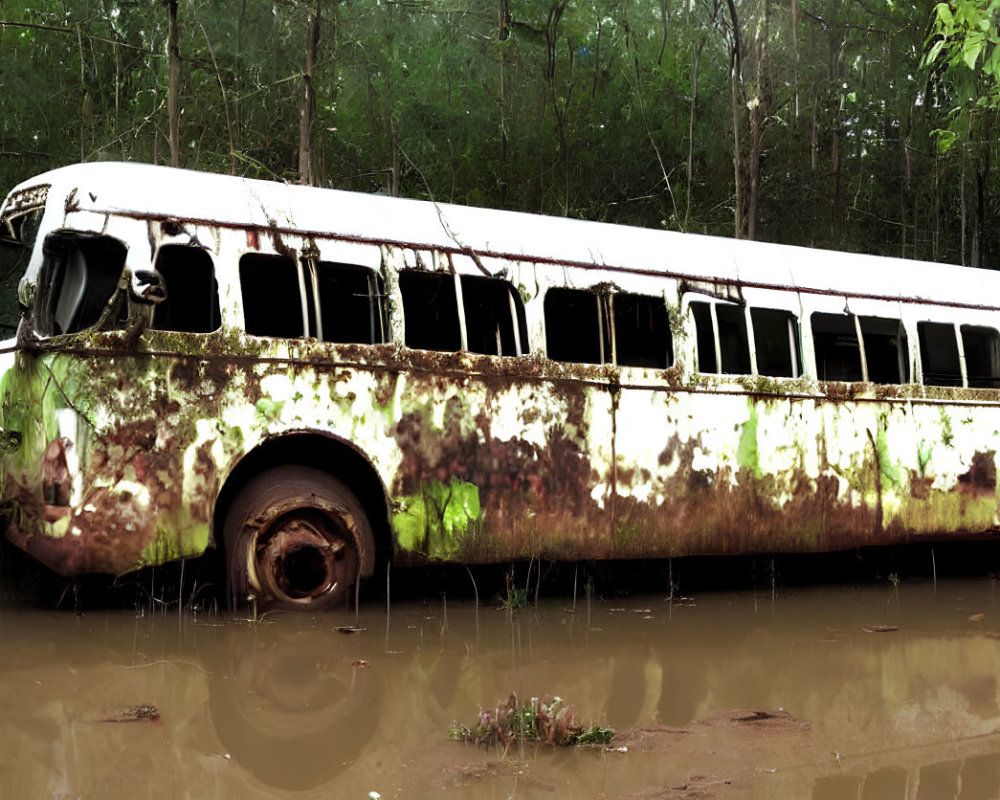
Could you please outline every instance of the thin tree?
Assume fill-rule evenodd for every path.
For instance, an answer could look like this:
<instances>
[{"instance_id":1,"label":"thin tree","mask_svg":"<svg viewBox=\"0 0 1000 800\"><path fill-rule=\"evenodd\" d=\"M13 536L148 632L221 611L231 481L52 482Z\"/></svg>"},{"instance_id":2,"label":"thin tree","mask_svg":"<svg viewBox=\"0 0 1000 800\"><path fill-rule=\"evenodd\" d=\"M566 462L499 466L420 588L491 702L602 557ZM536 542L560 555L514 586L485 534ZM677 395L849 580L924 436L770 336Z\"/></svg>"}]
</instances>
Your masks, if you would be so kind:
<instances>
[{"instance_id":1,"label":"thin tree","mask_svg":"<svg viewBox=\"0 0 1000 800\"><path fill-rule=\"evenodd\" d=\"M738 17L734 0L726 0L730 16L732 37L731 41L730 60L731 98L733 124L733 160L735 191L734 216L734 236L738 239L743 237L744 207L742 173L741 143L740 139L742 86L742 55Z\"/></svg>"},{"instance_id":2,"label":"thin tree","mask_svg":"<svg viewBox=\"0 0 1000 800\"><path fill-rule=\"evenodd\" d=\"M315 112L316 102L313 84L314 65L319 38L321 7L321 0L316 0L315 11L309 14L306 36L306 68L303 77L304 89L300 116L299 139L299 177L302 184L315 186L316 178L313 165L311 142L311 131Z\"/></svg>"},{"instance_id":3,"label":"thin tree","mask_svg":"<svg viewBox=\"0 0 1000 800\"><path fill-rule=\"evenodd\" d=\"M168 117L171 166L179 167L179 119L180 115L179 100L180 64L179 35L177 13L178 0L166 0L168 15L168 57L169 61L168 74L169 78L168 91Z\"/></svg>"}]
</instances>

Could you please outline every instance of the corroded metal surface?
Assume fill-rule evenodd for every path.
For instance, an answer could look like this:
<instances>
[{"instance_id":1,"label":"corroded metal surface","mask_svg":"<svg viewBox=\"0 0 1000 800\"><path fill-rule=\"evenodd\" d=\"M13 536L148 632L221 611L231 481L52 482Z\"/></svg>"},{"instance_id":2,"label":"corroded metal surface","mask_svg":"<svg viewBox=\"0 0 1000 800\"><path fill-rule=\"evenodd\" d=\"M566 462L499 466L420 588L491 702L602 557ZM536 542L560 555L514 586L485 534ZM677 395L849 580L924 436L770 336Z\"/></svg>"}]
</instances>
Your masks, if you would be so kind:
<instances>
[{"instance_id":1,"label":"corroded metal surface","mask_svg":"<svg viewBox=\"0 0 1000 800\"><path fill-rule=\"evenodd\" d=\"M55 520L36 476L44 472L37 458L7 472L6 496L20 505L10 533L17 543L61 572L119 571L201 552L208 543L215 500L231 467L260 443L290 431L325 430L361 447L386 486L396 544L404 561L431 558L484 562L536 556L572 559L722 553L816 551L991 532L996 524L996 467L1000 408L980 403L958 404L970 390L948 390L957 400L878 399L873 392L851 399L713 392L705 386L622 386L604 368L578 368L570 380L557 365L534 359L519 374L493 357L422 354L298 343L293 364L272 351L263 362L228 363L221 340L218 353L201 357L116 359L129 379L116 388L115 416L94 400L108 391L87 354L22 356L36 373L9 396L5 420L39 442L57 432L50 370L79 410L81 432L73 443L91 478L65 513ZM46 453L26 446L21 455ZM88 418L92 405L104 418Z\"/></svg>"},{"instance_id":2,"label":"corroded metal surface","mask_svg":"<svg viewBox=\"0 0 1000 800\"><path fill-rule=\"evenodd\" d=\"M200 553L219 540L217 504L245 459L284 436L317 436L333 470L341 455L355 455L344 481L362 478L381 489L385 507L369 507L402 563L439 559L481 563L538 556L555 559L664 557L691 554L828 551L864 545L991 534L997 527L996 453L1000 450L1000 395L996 390L819 382L804 339L805 378L778 380L755 376L708 376L694 372L696 345L683 282L672 273L591 264L585 275L539 257L476 258L383 243L380 247L298 234L288 209L270 227L187 221L95 210L75 187L66 203L49 206L43 229L72 229L115 237L127 246L126 268L104 320L126 319L125 328L46 337L34 334L30 317L0 355L3 438L2 487L9 538L60 573L119 572ZM273 254L309 253L379 269L386 285L392 344L338 345L308 339L268 340L243 334L237 256L247 250ZM407 350L397 271L412 268L481 273L485 264L511 282L524 302L531 355L514 358ZM563 364L544 359L545 325L542 302L546 288L579 284L662 296L670 317L677 363L668 370ZM215 258L223 323L219 332L195 335L144 330L153 309L132 284L162 243L199 244ZM869 292L850 297L851 309L885 311L871 304L892 294ZM40 266L33 257L22 293L32 297ZM976 325L993 319L966 301L962 312ZM848 302L812 289L821 310ZM723 279L718 287L762 287L762 281ZM911 375L918 375L916 336L910 336ZM911 322L927 309L905 310Z\"/></svg>"}]
</instances>

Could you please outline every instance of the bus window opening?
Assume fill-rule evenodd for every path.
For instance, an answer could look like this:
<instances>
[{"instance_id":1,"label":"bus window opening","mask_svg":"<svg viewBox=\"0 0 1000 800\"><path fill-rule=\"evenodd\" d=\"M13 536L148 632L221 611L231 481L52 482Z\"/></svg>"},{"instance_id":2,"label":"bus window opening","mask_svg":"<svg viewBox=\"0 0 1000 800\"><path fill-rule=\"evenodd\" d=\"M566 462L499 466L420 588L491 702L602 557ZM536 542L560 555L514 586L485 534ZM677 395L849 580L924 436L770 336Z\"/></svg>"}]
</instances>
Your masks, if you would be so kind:
<instances>
[{"instance_id":1,"label":"bus window opening","mask_svg":"<svg viewBox=\"0 0 1000 800\"><path fill-rule=\"evenodd\" d=\"M423 272L411 270L399 273L399 285L402 296L405 327L405 344L412 348L448 352L455 352L461 350L461 334L454 280L454 276L449 274Z\"/></svg>"},{"instance_id":2,"label":"bus window opening","mask_svg":"<svg viewBox=\"0 0 1000 800\"><path fill-rule=\"evenodd\" d=\"M467 333L467 348L470 352L490 355L507 356L522 355L528 353L527 333L523 307L520 298L509 283L505 280L474 276L462 276L461 281Z\"/></svg>"},{"instance_id":3,"label":"bus window opening","mask_svg":"<svg viewBox=\"0 0 1000 800\"><path fill-rule=\"evenodd\" d=\"M246 332L252 335L291 338L303 337L306 333L303 314L302 291L297 263L294 259L286 256L250 253L242 256L239 263L240 279Z\"/></svg>"},{"instance_id":4,"label":"bus window opening","mask_svg":"<svg viewBox=\"0 0 1000 800\"><path fill-rule=\"evenodd\" d=\"M963 385L960 357L956 335L955 326L950 323L918 322L917 327L924 385L959 387Z\"/></svg>"},{"instance_id":5,"label":"bus window opening","mask_svg":"<svg viewBox=\"0 0 1000 800\"><path fill-rule=\"evenodd\" d=\"M609 350L606 327L603 322L599 295L593 291L564 288L552 288L545 294L544 305L547 356L551 359L558 361L591 364L600 364L604 362L604 353Z\"/></svg>"},{"instance_id":6,"label":"bus window opening","mask_svg":"<svg viewBox=\"0 0 1000 800\"><path fill-rule=\"evenodd\" d=\"M784 310L761 308L751 308L751 321L753 329L757 367L757 374L770 377L798 378L801 374L801 364L798 341L798 320L794 314Z\"/></svg>"},{"instance_id":7,"label":"bus window opening","mask_svg":"<svg viewBox=\"0 0 1000 800\"><path fill-rule=\"evenodd\" d=\"M818 312L811 314L811 322L818 379L826 381L862 381L861 357L854 316L850 314L836 314Z\"/></svg>"},{"instance_id":8,"label":"bus window opening","mask_svg":"<svg viewBox=\"0 0 1000 800\"><path fill-rule=\"evenodd\" d=\"M751 374L750 358L744 307L736 304L696 301L690 303L690 309L695 322L697 339L698 372L710 374ZM719 335L716 340L716 327Z\"/></svg>"},{"instance_id":9,"label":"bus window opening","mask_svg":"<svg viewBox=\"0 0 1000 800\"><path fill-rule=\"evenodd\" d=\"M673 350L667 310L663 298L633 294L618 293L611 296L613 307L616 364L620 366L631 366L663 369L673 364Z\"/></svg>"},{"instance_id":10,"label":"bus window opening","mask_svg":"<svg viewBox=\"0 0 1000 800\"><path fill-rule=\"evenodd\" d=\"M909 382L909 364L907 338L902 322L898 319L860 316L858 320L860 324L864 346L869 382L884 384L903 384Z\"/></svg>"},{"instance_id":11,"label":"bus window opening","mask_svg":"<svg viewBox=\"0 0 1000 800\"><path fill-rule=\"evenodd\" d=\"M166 300L156 305L152 329L194 333L207 333L217 330L220 324L220 315L217 283L212 258L205 250L188 245L164 245L158 251L155 267L162 277L166 290Z\"/></svg>"},{"instance_id":12,"label":"bus window opening","mask_svg":"<svg viewBox=\"0 0 1000 800\"><path fill-rule=\"evenodd\" d=\"M961 332L967 371L968 386L976 388L1000 388L1000 333L991 327L962 325Z\"/></svg>"},{"instance_id":13,"label":"bus window opening","mask_svg":"<svg viewBox=\"0 0 1000 800\"><path fill-rule=\"evenodd\" d=\"M316 266L316 283L322 328L323 341L338 343L379 344L386 340L387 321L385 316L384 289L381 276L369 269L354 265L320 261Z\"/></svg>"}]
</instances>

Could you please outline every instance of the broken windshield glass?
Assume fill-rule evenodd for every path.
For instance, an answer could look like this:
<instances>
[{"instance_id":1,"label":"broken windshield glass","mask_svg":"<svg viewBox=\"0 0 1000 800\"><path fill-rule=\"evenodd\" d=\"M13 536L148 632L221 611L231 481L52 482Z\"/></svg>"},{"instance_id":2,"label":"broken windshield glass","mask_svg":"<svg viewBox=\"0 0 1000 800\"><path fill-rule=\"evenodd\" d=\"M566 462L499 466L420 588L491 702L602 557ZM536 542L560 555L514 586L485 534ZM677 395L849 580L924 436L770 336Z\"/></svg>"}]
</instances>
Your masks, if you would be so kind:
<instances>
[{"instance_id":1,"label":"broken windshield glass","mask_svg":"<svg viewBox=\"0 0 1000 800\"><path fill-rule=\"evenodd\" d=\"M44 247L44 259L40 279L37 307L37 326L40 333L51 335L79 332L98 325L106 309L111 314L110 304L114 297L125 264L126 246L118 240L108 236L65 231L59 231L47 236Z\"/></svg>"}]
</instances>

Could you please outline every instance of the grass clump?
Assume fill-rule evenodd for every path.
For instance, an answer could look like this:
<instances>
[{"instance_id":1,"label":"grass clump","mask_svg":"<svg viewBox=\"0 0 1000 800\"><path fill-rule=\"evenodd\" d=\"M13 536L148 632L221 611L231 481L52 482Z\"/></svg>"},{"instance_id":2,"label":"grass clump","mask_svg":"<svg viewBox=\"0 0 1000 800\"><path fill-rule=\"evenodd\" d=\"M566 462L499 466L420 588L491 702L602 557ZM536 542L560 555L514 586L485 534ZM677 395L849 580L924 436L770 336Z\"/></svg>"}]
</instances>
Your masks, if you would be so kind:
<instances>
[{"instance_id":1,"label":"grass clump","mask_svg":"<svg viewBox=\"0 0 1000 800\"><path fill-rule=\"evenodd\" d=\"M512 566L505 574L505 588L506 592L505 596L498 597L500 609L511 612L525 609L528 605L528 595L527 586L523 589L515 585L515 579L514 570Z\"/></svg>"},{"instance_id":2,"label":"grass clump","mask_svg":"<svg viewBox=\"0 0 1000 800\"><path fill-rule=\"evenodd\" d=\"M473 726L453 722L450 729L450 739L488 745L501 745L505 748L516 741L532 741L558 746L583 745L608 745L614 736L614 730L594 725L586 728L579 722L574 705L568 705L559 697L540 700L535 696L522 705L515 694L511 694L507 700L493 709L481 709Z\"/></svg>"},{"instance_id":3,"label":"grass clump","mask_svg":"<svg viewBox=\"0 0 1000 800\"><path fill-rule=\"evenodd\" d=\"M501 610L510 611L517 611L522 610L528 607L527 593L526 590L517 587L511 586L507 589L506 596L499 598L499 606Z\"/></svg>"}]
</instances>

